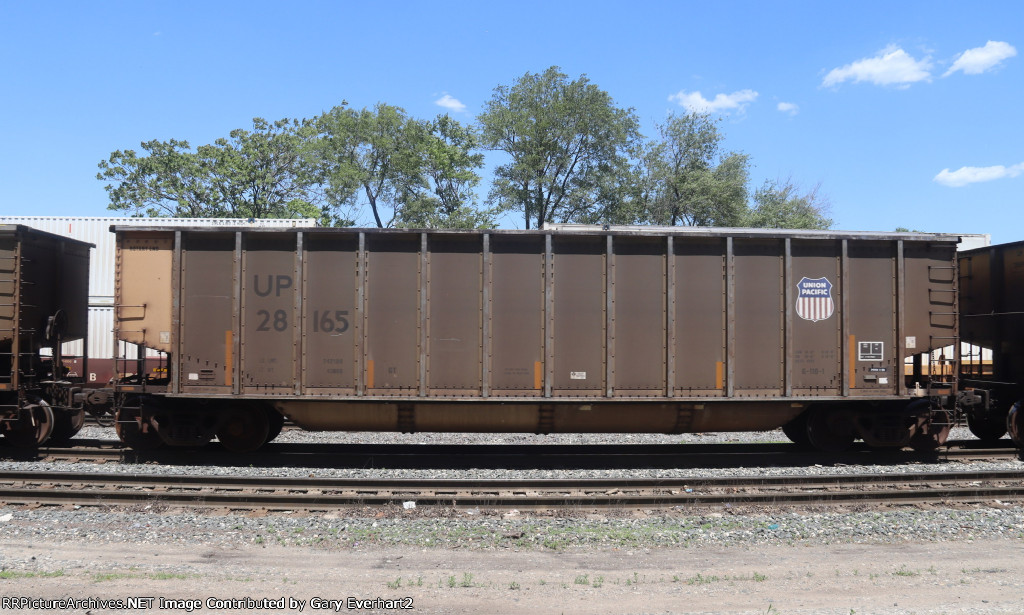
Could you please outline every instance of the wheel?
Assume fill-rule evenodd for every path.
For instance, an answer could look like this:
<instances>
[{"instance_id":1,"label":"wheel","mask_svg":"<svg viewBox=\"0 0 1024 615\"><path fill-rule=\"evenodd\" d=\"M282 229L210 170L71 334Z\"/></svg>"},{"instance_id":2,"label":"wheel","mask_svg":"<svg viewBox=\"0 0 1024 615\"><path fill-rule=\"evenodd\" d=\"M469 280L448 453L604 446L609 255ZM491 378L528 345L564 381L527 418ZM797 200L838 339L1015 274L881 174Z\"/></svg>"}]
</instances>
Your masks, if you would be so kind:
<instances>
[{"instance_id":1,"label":"wheel","mask_svg":"<svg viewBox=\"0 0 1024 615\"><path fill-rule=\"evenodd\" d=\"M980 440L988 442L993 442L999 440L1007 433L1007 422L1005 418L1000 416L986 415L977 415L972 413L967 415L967 422L969 430Z\"/></svg>"},{"instance_id":2,"label":"wheel","mask_svg":"<svg viewBox=\"0 0 1024 615\"><path fill-rule=\"evenodd\" d=\"M255 451L268 441L268 435L270 431L270 422L268 413L262 408L236 407L226 411L217 430L217 436L223 447L231 452L242 453Z\"/></svg>"},{"instance_id":3,"label":"wheel","mask_svg":"<svg viewBox=\"0 0 1024 615\"><path fill-rule=\"evenodd\" d=\"M783 432L794 444L804 447L810 446L810 441L807 428L808 421L807 418L808 412L804 412L799 415L781 427Z\"/></svg>"},{"instance_id":4,"label":"wheel","mask_svg":"<svg viewBox=\"0 0 1024 615\"><path fill-rule=\"evenodd\" d=\"M272 408L267 408L266 411L268 418L268 433L264 443L268 443L276 438L281 433L284 422L284 416L274 409Z\"/></svg>"},{"instance_id":5,"label":"wheel","mask_svg":"<svg viewBox=\"0 0 1024 615\"><path fill-rule=\"evenodd\" d=\"M1014 443L1020 448L1024 448L1024 416L1021 415L1024 410L1024 399L1016 402L1009 412L1007 418L1007 429Z\"/></svg>"},{"instance_id":6,"label":"wheel","mask_svg":"<svg viewBox=\"0 0 1024 615\"><path fill-rule=\"evenodd\" d=\"M845 451L850 448L856 437L852 423L846 413L823 407L811 409L807 414L807 433L809 443L820 451L834 453Z\"/></svg>"},{"instance_id":7,"label":"wheel","mask_svg":"<svg viewBox=\"0 0 1024 615\"><path fill-rule=\"evenodd\" d=\"M32 448L42 445L52 434L54 427L54 414L48 403L43 400L39 400L35 403L31 403L23 408L21 418L13 424L11 430L5 433L5 438L11 445L22 448Z\"/></svg>"},{"instance_id":8,"label":"wheel","mask_svg":"<svg viewBox=\"0 0 1024 615\"><path fill-rule=\"evenodd\" d=\"M946 443L952 426L948 412L940 409L932 411L929 417L926 417L923 423L919 423L919 428L910 439L909 445L915 450L921 452L933 451Z\"/></svg>"},{"instance_id":9,"label":"wheel","mask_svg":"<svg viewBox=\"0 0 1024 615\"><path fill-rule=\"evenodd\" d=\"M51 445L62 445L66 444L80 431L84 424L85 414L84 408L74 410L59 410L54 413L55 420L52 434L49 441Z\"/></svg>"},{"instance_id":10,"label":"wheel","mask_svg":"<svg viewBox=\"0 0 1024 615\"><path fill-rule=\"evenodd\" d=\"M146 451L160 448L164 443L154 427L148 423L142 424L139 419L142 414L142 406L147 402L137 397L128 397L117 410L115 417L115 430L120 440L127 446L137 451Z\"/></svg>"}]
</instances>

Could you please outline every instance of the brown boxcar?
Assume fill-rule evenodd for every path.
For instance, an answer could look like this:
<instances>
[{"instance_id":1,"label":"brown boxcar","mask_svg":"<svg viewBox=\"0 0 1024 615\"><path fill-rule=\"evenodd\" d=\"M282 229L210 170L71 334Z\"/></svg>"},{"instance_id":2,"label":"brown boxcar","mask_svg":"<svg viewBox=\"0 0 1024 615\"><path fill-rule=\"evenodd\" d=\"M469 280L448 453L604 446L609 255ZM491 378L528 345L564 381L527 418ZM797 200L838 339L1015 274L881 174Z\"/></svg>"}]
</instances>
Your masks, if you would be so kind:
<instances>
[{"instance_id":1,"label":"brown boxcar","mask_svg":"<svg viewBox=\"0 0 1024 615\"><path fill-rule=\"evenodd\" d=\"M902 370L907 356L952 344L957 335L955 235L691 229L664 231L429 231L337 229L117 229L116 338L168 353L169 378L128 384L119 417L123 438L134 444L194 444L216 436L236 451L255 448L275 433L282 414L306 429L511 432L684 432L762 430L788 425L787 433L823 448L842 448L858 436L873 444L898 445L929 431L930 409L912 401Z\"/></svg>"},{"instance_id":2,"label":"brown boxcar","mask_svg":"<svg viewBox=\"0 0 1024 615\"><path fill-rule=\"evenodd\" d=\"M961 381L964 385L991 392L992 398L988 404L978 406L977 411L967 412L968 422L975 434L984 439L996 439L1006 433L1008 410L1015 410L1010 416L1011 434L1019 444L1023 444L1024 426L1018 415L1024 393L1024 241L962 252L959 257L961 287L960 300L962 341L990 350L992 354L991 371L981 369L983 365L962 364Z\"/></svg>"},{"instance_id":3,"label":"brown boxcar","mask_svg":"<svg viewBox=\"0 0 1024 615\"><path fill-rule=\"evenodd\" d=\"M0 225L0 430L7 441L19 445L40 444L54 434L60 439L72 436L81 425L82 409L72 410L70 401L74 391L66 386L60 369L54 370L53 365L59 365L61 343L85 338L87 330L88 281L91 244L17 225ZM54 358L44 359L40 353L41 348L53 348Z\"/></svg>"}]
</instances>

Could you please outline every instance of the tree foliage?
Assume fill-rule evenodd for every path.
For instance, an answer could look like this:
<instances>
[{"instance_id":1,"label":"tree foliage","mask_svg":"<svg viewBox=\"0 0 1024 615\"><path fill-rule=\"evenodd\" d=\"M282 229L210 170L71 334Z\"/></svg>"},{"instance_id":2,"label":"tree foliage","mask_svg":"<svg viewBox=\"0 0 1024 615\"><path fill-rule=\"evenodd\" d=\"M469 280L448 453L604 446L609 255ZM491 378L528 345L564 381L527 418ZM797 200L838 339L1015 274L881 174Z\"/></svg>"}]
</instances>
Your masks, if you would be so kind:
<instances>
[{"instance_id":1,"label":"tree foliage","mask_svg":"<svg viewBox=\"0 0 1024 615\"><path fill-rule=\"evenodd\" d=\"M112 182L105 187L110 198L109 209L125 211L133 215L184 217L233 217L254 218L320 215L319 198L311 183L304 157L305 142L312 133L309 122L285 119L271 123L261 118L254 118L252 131L240 129L231 131L229 138L217 139L213 144L200 146L193 151L187 141L150 141L140 144L145 156L133 150L116 151L99 164L98 179Z\"/></svg>"},{"instance_id":2,"label":"tree foliage","mask_svg":"<svg viewBox=\"0 0 1024 615\"><path fill-rule=\"evenodd\" d=\"M724 136L719 132L716 121L706 114L671 115L664 124L658 125L659 140L649 144L643 158L644 166L640 175L641 188L638 193L641 203L638 209L642 222L661 225L718 226L736 226L740 224L746 208L749 159L746 155L732 152L722 154L721 146Z\"/></svg>"},{"instance_id":3,"label":"tree foliage","mask_svg":"<svg viewBox=\"0 0 1024 615\"><path fill-rule=\"evenodd\" d=\"M754 194L754 204L745 217L743 225L759 228L798 229L829 229L834 221L826 216L830 207L828 201L819 192L820 184L801 195L799 187L790 180L781 181L768 179Z\"/></svg>"},{"instance_id":4,"label":"tree foliage","mask_svg":"<svg viewBox=\"0 0 1024 615\"><path fill-rule=\"evenodd\" d=\"M367 209L377 226L470 227L494 225L492 212L477 209L473 191L480 179L476 171L483 163L483 155L475 152L478 142L474 131L443 115L430 122L409 118L401 108L380 104L372 109L352 110L343 104L312 120L281 120L272 124L260 118L253 119L253 130L232 130L229 137L192 149L187 141L150 141L141 144L142 156L133 150L117 151L99 165L98 179L108 181L109 208L136 215L186 217L317 217L324 225L353 226Z\"/></svg>"},{"instance_id":5,"label":"tree foliage","mask_svg":"<svg viewBox=\"0 0 1024 615\"><path fill-rule=\"evenodd\" d=\"M480 181L476 169L483 165L483 154L473 154L477 144L473 131L447 116L440 116L431 122L410 118L403 109L380 103L375 108L357 111L343 107L337 107L317 118L319 138L315 147L320 177L327 187L328 200L337 207L357 212L363 203L368 207L377 227L406 226L436 227L440 226L471 227L493 224L487 213L475 210L473 189Z\"/></svg>"},{"instance_id":6,"label":"tree foliage","mask_svg":"<svg viewBox=\"0 0 1024 615\"><path fill-rule=\"evenodd\" d=\"M421 163L421 189L409 195L400 210L397 224L404 227L427 228L490 228L495 226L493 210L482 210L477 207L475 189L481 179L475 170L483 166L483 154L478 152L479 139L472 127L464 126L447 115L439 115L433 121L420 123L418 140Z\"/></svg>"},{"instance_id":7,"label":"tree foliage","mask_svg":"<svg viewBox=\"0 0 1024 615\"><path fill-rule=\"evenodd\" d=\"M635 110L622 108L584 75L572 81L554 65L541 73L526 73L510 86L497 86L474 125L463 125L446 114L427 120L409 116L404 109L383 103L356 111L345 102L312 119L253 120L252 129L237 129L210 144L193 148L185 140L147 141L137 150L118 150L99 163L98 179L108 182L109 208L134 215L192 217L317 217L324 225L345 226L370 223L378 227L453 228L493 228L500 212L521 212L524 228L540 228L545 222L796 228L830 228L829 203L817 187L804 193L791 181L769 181L749 194L750 157L726 149L717 118L697 113L670 115L650 140L642 139ZM477 196L485 150L496 152L503 162L496 166L485 204Z\"/></svg>"},{"instance_id":8,"label":"tree foliage","mask_svg":"<svg viewBox=\"0 0 1024 615\"><path fill-rule=\"evenodd\" d=\"M628 150L639 138L637 118L633 110L617 108L610 96L583 76L571 81L554 65L541 74L525 73L513 86L497 86L478 119L481 126L483 144L488 148L505 152L511 160L497 167L488 200L501 210L522 211L525 228L539 227L545 222L569 222L589 220L599 208L610 186L615 185L615 175L625 164Z\"/></svg>"},{"instance_id":9,"label":"tree foliage","mask_svg":"<svg viewBox=\"0 0 1024 615\"><path fill-rule=\"evenodd\" d=\"M316 119L319 135L315 147L321 180L325 182L329 200L337 207L346 207L354 211L362 200L369 208L377 227L391 226L397 214L401 200L415 191L417 184L421 181L417 164L415 126L403 109L379 103L374 109L353 110L344 106L336 107ZM387 216L384 210L391 210L391 215Z\"/></svg>"},{"instance_id":10,"label":"tree foliage","mask_svg":"<svg viewBox=\"0 0 1024 615\"><path fill-rule=\"evenodd\" d=\"M231 131L228 139L218 138L212 146L202 146L197 149L199 156L212 162L211 181L231 217L269 218L320 214L313 204L320 201L306 163L306 144L313 131L309 121L281 120L271 124L260 118L255 118L253 131L238 129Z\"/></svg>"}]
</instances>

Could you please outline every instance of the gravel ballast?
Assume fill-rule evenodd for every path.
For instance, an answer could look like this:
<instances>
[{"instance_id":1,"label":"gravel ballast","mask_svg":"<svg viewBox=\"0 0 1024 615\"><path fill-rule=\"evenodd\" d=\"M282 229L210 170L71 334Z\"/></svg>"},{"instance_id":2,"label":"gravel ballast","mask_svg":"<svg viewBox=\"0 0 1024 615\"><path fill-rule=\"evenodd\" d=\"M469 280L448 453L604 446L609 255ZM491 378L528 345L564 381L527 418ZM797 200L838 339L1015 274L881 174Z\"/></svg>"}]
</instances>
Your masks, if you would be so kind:
<instances>
[{"instance_id":1,"label":"gravel ballast","mask_svg":"<svg viewBox=\"0 0 1024 615\"><path fill-rule=\"evenodd\" d=\"M705 545L773 544L967 540L992 537L1016 539L1024 538L1024 508L998 502L941 509L919 506L863 506L840 509L812 506L796 510L723 506L715 509L626 510L610 513L579 509L542 512L499 512L487 510L421 507L409 510L398 507L352 509L331 515L281 514L261 517L245 514L213 514L168 507L155 499L150 505L109 512L99 506L75 510L11 508L0 510L0 537L96 541L140 541L148 543L255 544L301 545L322 548L358 549L376 545L494 549L550 549L690 547ZM712 469L482 469L274 468L5 461L0 469L149 474L193 474L272 477L373 478L530 478L693 477L826 475L984 470L1021 470L1024 464L1016 459L999 462L956 462L858 466L851 465ZM478 434L348 434L287 431L279 439L286 442L500 444L519 442L537 444L783 442L782 432L699 435L579 435L537 436ZM79 435L83 438L111 438L109 430L89 427ZM964 429L952 437L969 438Z\"/></svg>"},{"instance_id":2,"label":"gravel ballast","mask_svg":"<svg viewBox=\"0 0 1024 615\"><path fill-rule=\"evenodd\" d=\"M0 506L0 573L5 595L48 599L150 596L191 600L205 605L208 598L313 599L407 600L413 610L375 609L364 612L437 614L516 613L610 614L687 613L800 615L998 613L1024 613L1019 566L1024 550L1024 507L998 502L944 506L905 505L770 507L727 506L649 510L634 508L612 511L576 508L547 511L518 511L402 505L345 509L329 513L200 510L166 505L157 496L150 502L123 508L88 506L77 509ZM882 465L804 465L793 467L702 469L479 469L283 468L106 463L0 462L0 469L252 476L362 478L439 478L708 477L811 474L822 475L1024 469L1022 461L960 461ZM653 444L785 441L780 432L747 434L538 436L475 434L314 434L289 430L280 436L283 442L386 444ZM80 437L110 440L110 431L89 427ZM198 608L193 612L248 613L253 609ZM89 609L94 615L129 612L118 608ZM298 612L282 606L264 612Z\"/></svg>"}]
</instances>

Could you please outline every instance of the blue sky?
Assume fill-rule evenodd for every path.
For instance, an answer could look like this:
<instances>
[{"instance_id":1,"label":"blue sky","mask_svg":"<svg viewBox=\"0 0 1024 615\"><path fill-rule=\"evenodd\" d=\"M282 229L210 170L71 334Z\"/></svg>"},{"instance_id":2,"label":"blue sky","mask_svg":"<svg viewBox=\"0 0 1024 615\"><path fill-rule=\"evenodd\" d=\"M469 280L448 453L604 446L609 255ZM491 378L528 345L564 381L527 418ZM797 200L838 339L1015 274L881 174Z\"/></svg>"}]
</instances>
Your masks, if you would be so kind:
<instances>
[{"instance_id":1,"label":"blue sky","mask_svg":"<svg viewBox=\"0 0 1024 615\"><path fill-rule=\"evenodd\" d=\"M423 119L447 111L459 121L472 122L496 86L556 64L572 78L585 74L621 106L634 108L648 137L667 114L697 108L720 114L726 147L752 156L752 189L767 179L790 178L809 189L820 182L839 230L892 230L898 226L937 232L990 233L996 243L1024 239L1024 2L608 2L392 2L30 2L0 0L0 110L6 124L0 136L0 215L108 215L106 193L95 176L97 163L116 149L137 148L141 140L177 138L197 146L251 125L251 118L312 117L346 100L356 109L385 101Z\"/></svg>"}]
</instances>

